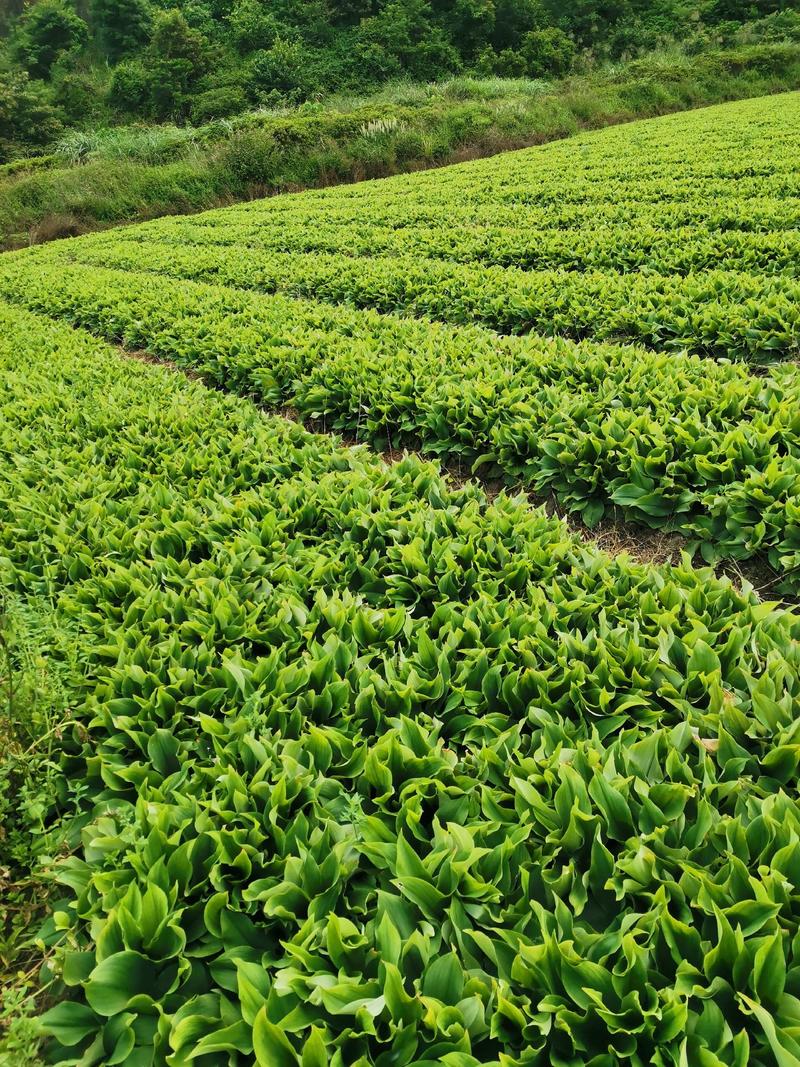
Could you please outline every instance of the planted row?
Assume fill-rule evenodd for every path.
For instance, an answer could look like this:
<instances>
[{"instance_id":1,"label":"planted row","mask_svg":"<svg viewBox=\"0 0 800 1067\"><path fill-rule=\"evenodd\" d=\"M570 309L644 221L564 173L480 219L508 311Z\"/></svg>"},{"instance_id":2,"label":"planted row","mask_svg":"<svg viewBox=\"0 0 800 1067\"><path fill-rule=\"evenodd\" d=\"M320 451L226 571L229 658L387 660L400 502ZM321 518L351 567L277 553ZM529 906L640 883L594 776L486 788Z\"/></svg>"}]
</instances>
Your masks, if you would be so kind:
<instances>
[{"instance_id":1,"label":"planted row","mask_svg":"<svg viewBox=\"0 0 800 1067\"><path fill-rule=\"evenodd\" d=\"M634 340L652 347L761 362L798 357L800 291L796 280L800 194L795 94L786 94L769 102L751 101L637 124L433 172L281 197L185 219L164 219L112 235L97 235L43 254L58 261L63 254L98 263L154 270L377 309L438 318L454 323L477 322L504 333L535 332L579 338Z\"/></svg>"},{"instance_id":2,"label":"planted row","mask_svg":"<svg viewBox=\"0 0 800 1067\"><path fill-rule=\"evenodd\" d=\"M61 1063L366 1067L528 1067L558 1063L784 1065L800 1055L796 1039L800 930L800 874L796 869L800 620L701 570L641 567L582 548L556 523L503 496L490 504L474 486L453 490L430 465L410 460L389 468L359 449L343 449L160 368L126 361L83 333L15 309L0 308L1 577L19 595L45 595L81 643L86 676L72 694L77 724L63 738L62 808L78 810L81 847L56 867L64 892L47 937L62 937L50 994L68 996L44 1017Z\"/></svg>"},{"instance_id":3,"label":"planted row","mask_svg":"<svg viewBox=\"0 0 800 1067\"><path fill-rule=\"evenodd\" d=\"M223 243L226 233L239 227L266 240L280 238L282 228L296 234L312 214L323 232L349 226L352 235L358 239L361 229L410 229L443 225L462 231L494 225L509 230L539 231L573 229L590 232L594 229L627 228L633 239L637 225L660 226L663 231L696 227L709 232L735 231L761 233L792 231L800 225L800 202L797 198L731 197L718 201L695 195L678 203L663 203L645 208L633 198L598 204L501 205L496 203L473 204L452 198L444 199L375 198L371 206L351 201L325 201L323 211L300 195L218 209L189 217L166 217L109 234L113 240L144 240L152 236L211 241L215 230ZM92 243L105 239L99 235L91 238ZM460 233L450 234L451 239L460 237Z\"/></svg>"},{"instance_id":4,"label":"planted row","mask_svg":"<svg viewBox=\"0 0 800 1067\"><path fill-rule=\"evenodd\" d=\"M139 243L107 241L94 249L90 242L67 246L56 254L46 250L40 261L56 263L74 257L80 262L212 280L223 285L281 292L391 313L426 316L454 324L477 323L503 333L537 332L549 336L637 341L657 350L682 350L709 356L763 363L800 356L800 281L781 276L709 271L687 277L595 271L536 271L455 263L416 256L354 258L348 255L274 253L251 248L178 246L150 241Z\"/></svg>"},{"instance_id":5,"label":"planted row","mask_svg":"<svg viewBox=\"0 0 800 1067\"><path fill-rule=\"evenodd\" d=\"M482 466L541 492L551 492L591 525L613 506L637 521L677 529L701 547L706 560L766 554L788 590L797 588L800 559L800 388L796 368L775 368L769 377L754 377L742 366L638 349L497 336L477 329L461 329L165 278L69 264L39 265L33 257L21 256L0 277L0 291L31 308L61 317L134 349L142 348L200 373L215 384L274 406L292 405L301 415L379 446L415 445L467 467Z\"/></svg>"},{"instance_id":6,"label":"planted row","mask_svg":"<svg viewBox=\"0 0 800 1067\"><path fill-rule=\"evenodd\" d=\"M735 230L717 231L695 225L681 229L664 229L659 219L637 219L632 233L631 224L559 229L486 225L464 229L444 211L434 224L419 226L395 226L351 220L342 225L323 222L312 226L307 215L295 221L282 218L279 226L266 227L252 221L236 224L199 224L166 231L160 240L155 232L138 234L134 240L147 245L166 243L183 253L200 245L219 246L230 259L261 263L271 253L290 253L298 257L308 253L356 256L417 256L465 263L477 268L487 265L539 269L626 271L646 269L662 274L683 274L719 269L797 276L800 253L800 233L795 231L753 232ZM94 251L133 244L125 235L95 239L84 246Z\"/></svg>"}]
</instances>

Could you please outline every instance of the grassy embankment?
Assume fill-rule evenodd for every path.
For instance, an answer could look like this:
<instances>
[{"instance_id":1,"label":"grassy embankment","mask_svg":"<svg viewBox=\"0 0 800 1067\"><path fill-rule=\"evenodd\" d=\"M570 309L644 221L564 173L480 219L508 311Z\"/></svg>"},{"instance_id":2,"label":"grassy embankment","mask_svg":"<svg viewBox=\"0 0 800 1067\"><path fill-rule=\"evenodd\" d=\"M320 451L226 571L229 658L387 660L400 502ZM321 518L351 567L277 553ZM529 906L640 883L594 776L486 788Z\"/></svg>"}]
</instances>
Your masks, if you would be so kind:
<instances>
[{"instance_id":1,"label":"grassy embankment","mask_svg":"<svg viewBox=\"0 0 800 1067\"><path fill-rule=\"evenodd\" d=\"M437 85L395 85L368 99L342 98L281 113L252 114L232 123L218 123L197 129L168 127L107 131L95 136L77 135L62 145L60 156L0 169L0 242L7 249L121 223L206 208L217 204L301 188L370 178L481 156L567 136L578 131L719 102L800 87L800 46L789 43L751 46L699 56L666 53L613 68L549 83L521 80L459 78Z\"/></svg>"}]
</instances>

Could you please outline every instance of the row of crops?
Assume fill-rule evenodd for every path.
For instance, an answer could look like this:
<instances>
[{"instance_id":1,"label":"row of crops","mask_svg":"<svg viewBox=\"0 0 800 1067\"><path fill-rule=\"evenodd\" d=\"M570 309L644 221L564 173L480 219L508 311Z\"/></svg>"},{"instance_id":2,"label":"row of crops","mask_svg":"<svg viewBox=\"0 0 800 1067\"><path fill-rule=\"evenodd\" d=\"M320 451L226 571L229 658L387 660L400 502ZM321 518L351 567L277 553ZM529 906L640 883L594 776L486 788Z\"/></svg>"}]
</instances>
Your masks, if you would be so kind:
<instances>
[{"instance_id":1,"label":"row of crops","mask_svg":"<svg viewBox=\"0 0 800 1067\"><path fill-rule=\"evenodd\" d=\"M680 530L708 561L767 557L783 590L800 590L800 380L794 364L776 365L764 375L741 364L633 346L498 336L490 331L417 321L308 300L263 295L225 286L179 280L161 274L69 262L47 250L47 256L17 258L0 270L0 291L32 309L61 317L110 340L150 352L201 373L210 382L273 407L291 406L303 417L381 447L415 447L485 473L498 473L540 493L551 493L591 525L613 509L638 522ZM146 245L136 266L152 261L152 249ZM188 251L186 265L202 257ZM180 263L166 254L162 264Z\"/></svg>"},{"instance_id":2,"label":"row of crops","mask_svg":"<svg viewBox=\"0 0 800 1067\"><path fill-rule=\"evenodd\" d=\"M774 588L794 594L800 590L800 282L796 267L800 216L800 125L797 93L624 127L437 172L283 197L188 218L168 219L6 256L0 268L0 293L7 299L196 370L216 384L378 447L407 446L555 498L591 526L607 514L678 531L706 561L760 559L775 571Z\"/></svg>"},{"instance_id":3,"label":"row of crops","mask_svg":"<svg viewBox=\"0 0 800 1067\"><path fill-rule=\"evenodd\" d=\"M213 281L228 287L277 292L386 312L428 317L455 324L476 323L505 334L533 332L570 338L620 339L643 343L657 350L674 350L763 363L800 354L800 280L725 270L681 277L646 273L606 273L598 271L524 271L517 268L454 264L413 255L359 258L321 253L278 253L174 243L151 241L110 241L66 250L67 260L76 257L78 262ZM43 260L60 269L61 257L47 250ZM796 263L798 249L786 248L786 259Z\"/></svg>"},{"instance_id":4,"label":"row of crops","mask_svg":"<svg viewBox=\"0 0 800 1067\"><path fill-rule=\"evenodd\" d=\"M43 635L64 634L71 726L63 732L49 852L58 884L46 927L49 1058L83 1067L800 1067L800 616L704 568L641 565L585 545L521 496L487 496L477 483L453 484L421 457L384 464L373 449L409 447L556 499L590 525L609 514L680 532L705 561L767 559L782 592L800 593L799 99L796 94L644 123L443 171L293 196L32 249L0 259L0 592L50 618ZM279 416L286 413L365 444L351 447ZM130 359L114 345L174 366Z\"/></svg>"},{"instance_id":5,"label":"row of crops","mask_svg":"<svg viewBox=\"0 0 800 1067\"><path fill-rule=\"evenodd\" d=\"M348 448L164 368L128 360L82 330L9 304L0 307L0 519L0 576L14 595L45 603L77 645L82 669L70 695L76 722L63 736L61 811L75 810L69 856L56 865L62 891L45 937L61 947L51 966L57 1003L44 1017L61 1063L232 1067L531 1067L535 1065L773 1067L800 1063L799 617L689 566L649 568L584 547L523 501L446 484L434 465L412 458L386 466L364 448ZM176 343L190 318L187 305L173 321ZM144 276L129 279L129 293L147 292Z\"/></svg>"}]
</instances>

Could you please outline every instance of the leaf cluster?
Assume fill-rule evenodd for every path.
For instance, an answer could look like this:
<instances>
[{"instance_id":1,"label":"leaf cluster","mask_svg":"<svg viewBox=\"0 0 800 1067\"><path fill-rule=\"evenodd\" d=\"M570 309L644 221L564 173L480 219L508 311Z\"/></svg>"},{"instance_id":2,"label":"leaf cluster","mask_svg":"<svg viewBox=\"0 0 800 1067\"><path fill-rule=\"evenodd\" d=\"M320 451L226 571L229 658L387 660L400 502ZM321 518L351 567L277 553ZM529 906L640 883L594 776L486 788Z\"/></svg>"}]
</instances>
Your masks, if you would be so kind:
<instances>
[{"instance_id":1,"label":"leaf cluster","mask_svg":"<svg viewBox=\"0 0 800 1067\"><path fill-rule=\"evenodd\" d=\"M43 1018L61 1064L383 1067L661 1064L772 1065L796 1062L800 989L799 618L688 565L650 569L582 547L557 522L504 495L489 503L477 487L450 488L432 465L409 459L391 466L160 368L126 361L80 330L4 304L0 309L0 402L3 422L0 577L20 597L45 597L79 643L85 666L70 695L80 717L61 739L64 796L79 787L81 852L55 866L63 894L45 934L62 942L51 974L68 996Z\"/></svg>"}]
</instances>

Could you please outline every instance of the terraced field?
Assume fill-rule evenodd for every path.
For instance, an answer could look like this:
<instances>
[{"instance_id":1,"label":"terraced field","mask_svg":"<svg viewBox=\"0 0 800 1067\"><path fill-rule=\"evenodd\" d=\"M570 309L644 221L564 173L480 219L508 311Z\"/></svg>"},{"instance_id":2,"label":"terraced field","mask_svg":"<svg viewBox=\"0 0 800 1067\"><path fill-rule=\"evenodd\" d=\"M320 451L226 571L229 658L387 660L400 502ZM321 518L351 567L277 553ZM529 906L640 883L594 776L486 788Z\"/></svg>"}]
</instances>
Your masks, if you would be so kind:
<instances>
[{"instance_id":1,"label":"terraced field","mask_svg":"<svg viewBox=\"0 0 800 1067\"><path fill-rule=\"evenodd\" d=\"M767 560L789 597L800 591L800 392L797 249L800 220L800 96L792 94L642 123L443 171L294 196L8 254L0 259L0 582L15 602L44 604L78 648L55 807L65 829L44 976L57 1003L44 1017L58 1063L299 1067L791 1067L800 1063L800 615L704 568L641 565L582 543L520 495L488 499L479 484L454 485L418 455L387 465L373 448L410 446L555 497L591 525L608 513L680 533L707 560ZM350 447L262 409L283 410L366 443ZM171 369L133 360L107 342L171 362Z\"/></svg>"}]
</instances>

